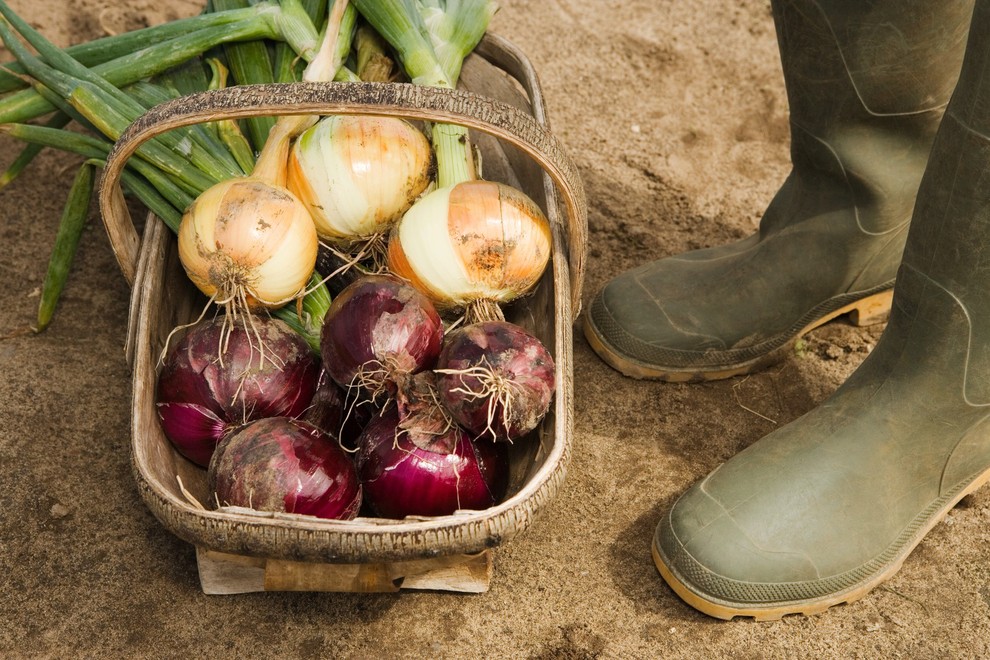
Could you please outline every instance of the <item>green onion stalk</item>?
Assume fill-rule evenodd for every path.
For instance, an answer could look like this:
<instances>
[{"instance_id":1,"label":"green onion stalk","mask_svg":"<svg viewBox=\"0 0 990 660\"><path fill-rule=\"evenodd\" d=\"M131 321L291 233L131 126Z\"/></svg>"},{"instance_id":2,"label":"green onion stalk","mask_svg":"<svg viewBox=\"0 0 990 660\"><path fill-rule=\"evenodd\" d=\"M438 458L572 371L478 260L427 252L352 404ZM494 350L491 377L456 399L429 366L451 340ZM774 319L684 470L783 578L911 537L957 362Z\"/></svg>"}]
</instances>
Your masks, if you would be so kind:
<instances>
[{"instance_id":1,"label":"green onion stalk","mask_svg":"<svg viewBox=\"0 0 990 660\"><path fill-rule=\"evenodd\" d=\"M245 173L251 172L256 164L255 153L250 142L241 129L239 124L233 120L227 119L213 122L212 125L218 137ZM211 58L206 61L212 72L212 76L206 88L211 90L225 88L227 84L229 71L218 58Z\"/></svg>"},{"instance_id":2,"label":"green onion stalk","mask_svg":"<svg viewBox=\"0 0 990 660\"><path fill-rule=\"evenodd\" d=\"M169 98L226 84L219 62L216 67L203 57L220 45L239 40L256 41L268 47L287 44L301 61L311 61L322 39L310 16L326 16L325 0L296 0L265 2L177 21L181 27L139 30L140 38L128 33L98 41L116 46L98 62L95 49L79 47L71 51L57 48L13 12L4 0L0 0L0 37L16 59L17 80L31 85L0 97L0 131L29 145L5 176L11 177L23 168L39 147L53 147L83 156L87 169L103 165L113 143L127 126L151 106ZM174 130L146 141L129 161L121 179L126 191L135 197L177 232L183 213L197 196L219 181L242 176L254 166L254 153L235 123L217 122ZM329 303L329 291L314 272L306 296L294 306L286 306L273 312L303 334L312 347L318 347L320 325ZM67 271L75 249L72 240L59 240L52 257L57 272ZM351 28L341 31L338 52L350 50ZM49 295L39 313L38 329L42 328L41 314L49 315L55 304ZM68 237L78 225L78 214L62 221ZM93 135L67 129L68 120L75 120ZM78 201L86 188L84 182L74 185L72 199ZM48 113L53 115L45 124L27 123ZM126 53L127 44L146 46L137 52ZM35 54L22 44L17 34L35 50ZM348 24L353 27L355 14L351 9ZM88 65L71 56L76 51Z\"/></svg>"},{"instance_id":3,"label":"green onion stalk","mask_svg":"<svg viewBox=\"0 0 990 660\"><path fill-rule=\"evenodd\" d=\"M134 59L136 54L151 46L204 29L214 31L242 21L256 22L260 20L257 15L260 5L236 11L207 13L98 39L67 47L65 53L87 67L94 67L125 56ZM0 94L27 87L20 75L26 71L18 61L0 63ZM274 2L261 3L274 6Z\"/></svg>"},{"instance_id":4,"label":"green onion stalk","mask_svg":"<svg viewBox=\"0 0 990 660\"><path fill-rule=\"evenodd\" d=\"M187 61L221 44L238 41L285 40L304 57L311 55L318 40L318 34L297 0L282 0L281 4L263 3L250 8L246 18L218 26L207 27L151 45L92 67L90 71L113 86L122 87L142 79L147 78ZM4 97L0 102L0 123L25 122L52 111L54 106L35 89L26 89ZM34 33L32 29L10 9L6 2L0 2L0 12L23 37L28 38L22 26ZM89 69L66 52L52 46L63 58Z\"/></svg>"},{"instance_id":5,"label":"green onion stalk","mask_svg":"<svg viewBox=\"0 0 990 660\"><path fill-rule=\"evenodd\" d=\"M75 253L85 225L94 190L94 175L95 163L86 160L79 169L70 190L69 197L65 206L46 274L42 287L37 320L34 331L41 332L49 325L55 310L56 304L67 279L72 259L66 259L64 255Z\"/></svg>"},{"instance_id":6,"label":"green onion stalk","mask_svg":"<svg viewBox=\"0 0 990 660\"><path fill-rule=\"evenodd\" d=\"M294 82L300 79L305 65L305 60L289 45L283 42L275 45L273 50L272 61L273 73L276 81L281 83ZM300 0L302 7L314 25L321 25L326 24L328 4L327 0Z\"/></svg>"},{"instance_id":7,"label":"green onion stalk","mask_svg":"<svg viewBox=\"0 0 990 660\"><path fill-rule=\"evenodd\" d=\"M484 35L498 6L491 0L352 0L360 14L395 50L402 65L413 84L455 89L464 60L473 50ZM431 128L431 138L438 165L437 187L444 188L477 178L467 127L449 124L434 123Z\"/></svg>"},{"instance_id":8,"label":"green onion stalk","mask_svg":"<svg viewBox=\"0 0 990 660\"><path fill-rule=\"evenodd\" d=\"M223 51L229 67L235 78L243 84L270 84L276 81L267 45L261 40L248 40L225 45ZM275 123L274 118L265 116L247 118L245 122L252 140L257 145L263 145ZM250 6L247 0L211 0L211 11L234 10Z\"/></svg>"},{"instance_id":9,"label":"green onion stalk","mask_svg":"<svg viewBox=\"0 0 990 660\"><path fill-rule=\"evenodd\" d=\"M35 144L28 144L2 174L0 174L0 188L4 187L9 184L19 176L42 150L43 146ZM46 126L57 129L61 129L70 123L72 118L66 114L61 112L56 112L46 121Z\"/></svg>"}]
</instances>

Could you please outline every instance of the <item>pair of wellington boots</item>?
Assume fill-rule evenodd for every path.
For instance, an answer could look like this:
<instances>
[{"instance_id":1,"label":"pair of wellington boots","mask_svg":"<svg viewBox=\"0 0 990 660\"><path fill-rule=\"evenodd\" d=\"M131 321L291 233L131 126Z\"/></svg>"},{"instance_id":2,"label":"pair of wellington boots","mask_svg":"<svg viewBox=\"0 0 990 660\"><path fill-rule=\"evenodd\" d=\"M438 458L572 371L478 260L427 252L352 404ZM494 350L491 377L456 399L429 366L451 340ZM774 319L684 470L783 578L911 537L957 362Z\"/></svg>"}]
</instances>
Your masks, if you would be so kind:
<instances>
[{"instance_id":1,"label":"pair of wellington boots","mask_svg":"<svg viewBox=\"0 0 990 660\"><path fill-rule=\"evenodd\" d=\"M812 613L859 598L896 572L924 536L960 499L990 479L990 0L955 2L776 0L772 1L791 113L793 172L767 210L757 235L735 244L662 260L618 277L597 294L585 319L585 334L606 362L632 377L698 381L746 373L779 359L803 332L847 311L861 324L890 313L882 338L860 368L821 406L747 448L687 491L662 517L653 540L653 557L663 578L685 602L714 617L772 619L794 613Z\"/></svg>"}]
</instances>

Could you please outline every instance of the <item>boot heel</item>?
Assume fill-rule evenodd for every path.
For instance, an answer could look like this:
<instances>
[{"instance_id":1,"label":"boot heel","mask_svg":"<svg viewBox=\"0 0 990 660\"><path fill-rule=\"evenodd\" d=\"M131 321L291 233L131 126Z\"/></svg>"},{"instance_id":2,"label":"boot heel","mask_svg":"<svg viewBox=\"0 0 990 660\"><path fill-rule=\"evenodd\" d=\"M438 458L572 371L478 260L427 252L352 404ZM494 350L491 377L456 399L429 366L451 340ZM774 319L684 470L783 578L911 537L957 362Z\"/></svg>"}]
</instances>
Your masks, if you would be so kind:
<instances>
[{"instance_id":1,"label":"boot heel","mask_svg":"<svg viewBox=\"0 0 990 660\"><path fill-rule=\"evenodd\" d=\"M850 311L849 316L851 322L858 327L873 325L887 321L891 306L893 291L890 290L859 300Z\"/></svg>"}]
</instances>

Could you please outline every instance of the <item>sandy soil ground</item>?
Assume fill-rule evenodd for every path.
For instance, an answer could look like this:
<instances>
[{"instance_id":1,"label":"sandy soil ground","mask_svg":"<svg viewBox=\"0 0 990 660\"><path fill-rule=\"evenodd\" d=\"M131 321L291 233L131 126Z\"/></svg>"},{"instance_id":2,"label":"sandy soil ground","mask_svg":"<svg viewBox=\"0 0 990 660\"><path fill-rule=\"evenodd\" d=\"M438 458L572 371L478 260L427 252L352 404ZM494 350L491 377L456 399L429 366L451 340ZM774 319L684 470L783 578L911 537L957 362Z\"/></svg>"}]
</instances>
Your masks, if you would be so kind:
<instances>
[{"instance_id":1,"label":"sandy soil ground","mask_svg":"<svg viewBox=\"0 0 990 660\"><path fill-rule=\"evenodd\" d=\"M539 658L740 657L985 657L990 654L990 498L985 489L965 499L920 545L897 576L865 598L822 615L764 623L713 621L682 604L657 576L648 549L656 519L680 492L734 453L819 403L859 364L878 339L883 327L856 329L839 321L813 332L783 364L758 375L704 385L649 384L625 379L600 362L577 332L575 347L576 421L573 458L563 490L532 528L498 550L491 592L476 597L431 593L393 595L285 594L209 597L200 592L192 548L164 530L138 499L128 462L130 377L122 353L129 297L94 209L68 289L53 327L40 336L22 335L0 340L0 592L0 655L7 657L524 657ZM787 110L772 21L767 0L504 0L492 28L522 46L542 76L554 129L580 167L590 202L590 254L586 296L615 274L645 260L733 240L752 232L765 205L788 172ZM0 235L7 250L0 262L0 336L14 335L32 322L50 245L76 160L48 152L16 183L0 192ZM9 0L15 9L61 45L197 12L197 0ZM14 142L2 139L0 157L4 166L18 153Z\"/></svg>"}]
</instances>

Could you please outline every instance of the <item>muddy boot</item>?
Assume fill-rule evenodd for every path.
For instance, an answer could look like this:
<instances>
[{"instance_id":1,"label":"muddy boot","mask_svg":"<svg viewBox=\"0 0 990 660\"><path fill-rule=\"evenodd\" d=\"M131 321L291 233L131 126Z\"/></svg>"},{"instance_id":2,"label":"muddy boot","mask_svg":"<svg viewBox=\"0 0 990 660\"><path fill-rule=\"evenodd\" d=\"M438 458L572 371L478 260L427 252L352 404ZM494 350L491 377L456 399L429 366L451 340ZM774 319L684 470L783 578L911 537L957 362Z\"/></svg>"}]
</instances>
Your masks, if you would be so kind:
<instances>
[{"instance_id":1,"label":"muddy boot","mask_svg":"<svg viewBox=\"0 0 990 660\"><path fill-rule=\"evenodd\" d=\"M747 448L685 493L659 524L654 541L654 557L663 577L685 601L706 613L726 619L739 614L769 620L790 613L810 613L860 597L896 572L912 549L958 500L990 478L990 261L990 0L978 0L969 45L959 82L932 150L897 279L890 322L875 350L846 383L820 407Z\"/></svg>"},{"instance_id":2,"label":"muddy boot","mask_svg":"<svg viewBox=\"0 0 990 660\"><path fill-rule=\"evenodd\" d=\"M765 212L757 234L734 244L692 252L647 264L615 278L593 299L583 325L590 344L606 362L628 376L676 381L714 380L757 370L783 358L801 334L837 316L850 313L853 323L862 325L884 321L917 190L937 127L958 74L973 1L932 2L928 1L774 0L773 8L790 111L792 172Z\"/></svg>"}]
</instances>

